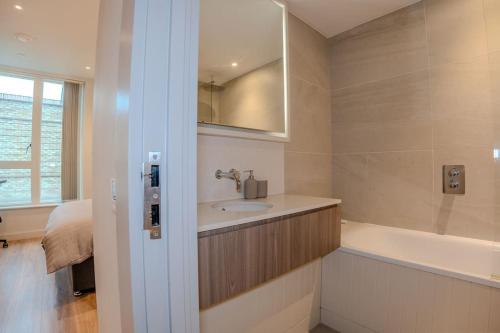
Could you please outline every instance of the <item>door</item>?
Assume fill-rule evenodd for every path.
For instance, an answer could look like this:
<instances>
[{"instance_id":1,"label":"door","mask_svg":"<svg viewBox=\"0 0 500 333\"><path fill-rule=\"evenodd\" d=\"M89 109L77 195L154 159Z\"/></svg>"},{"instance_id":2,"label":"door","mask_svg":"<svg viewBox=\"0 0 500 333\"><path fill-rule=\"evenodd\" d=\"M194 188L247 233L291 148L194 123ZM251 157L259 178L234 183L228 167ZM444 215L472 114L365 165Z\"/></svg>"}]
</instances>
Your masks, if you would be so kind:
<instances>
[{"instance_id":1,"label":"door","mask_svg":"<svg viewBox=\"0 0 500 333\"><path fill-rule=\"evenodd\" d=\"M94 211L113 210L116 221L116 252L118 293L103 296L107 287L112 287L111 270L101 259L96 266L97 297L101 331L140 332L199 332L197 275L196 156L197 127L196 117L197 78L198 0L113 0L101 3L99 34L104 34L98 47L110 49L99 53L96 70L111 74L99 76L96 86L101 88L96 94L96 111L109 116L96 115L95 127L102 133L113 132L113 143L94 142L94 157L114 160L114 171L110 172L99 163L94 162L96 174L102 174L94 184L112 197L112 209L105 193L94 201ZM102 250L95 255L107 256L104 250L109 240L101 235L96 238L96 247ZM106 225L109 215L99 214L95 217L97 225ZM111 66L116 66L116 83L109 77L114 73ZM114 112L109 111L109 100L113 101ZM112 263L113 257L109 255L105 263ZM110 138L111 136L98 135L93 138ZM112 324L113 320L119 320L119 326ZM116 43L114 50L109 43Z\"/></svg>"},{"instance_id":2,"label":"door","mask_svg":"<svg viewBox=\"0 0 500 333\"><path fill-rule=\"evenodd\" d=\"M144 85L138 88L136 108L142 111L142 119L130 123L137 130L135 139L130 140L129 147L133 149L141 149L142 182L143 191L134 191L134 194L143 194L142 201L131 197L129 204L136 208L130 211L138 218L140 211L143 227L140 233L143 247L144 287L147 332L198 332L197 254L196 191L196 160L197 124L196 120L198 19L196 0L151 0L146 2L136 2L134 40L144 40L144 44L132 45L132 85L136 76ZM158 185L159 189L152 191L150 185ZM135 144L140 141L142 135L142 148ZM137 173L133 172L129 177L137 177Z\"/></svg>"}]
</instances>

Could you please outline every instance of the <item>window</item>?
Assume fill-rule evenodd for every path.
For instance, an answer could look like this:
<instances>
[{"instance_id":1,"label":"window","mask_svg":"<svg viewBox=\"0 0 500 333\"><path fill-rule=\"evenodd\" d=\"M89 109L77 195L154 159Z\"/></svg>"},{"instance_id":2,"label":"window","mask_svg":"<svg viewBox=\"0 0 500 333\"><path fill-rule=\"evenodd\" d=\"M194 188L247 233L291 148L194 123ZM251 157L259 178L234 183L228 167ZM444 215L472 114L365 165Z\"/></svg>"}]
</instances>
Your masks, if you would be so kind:
<instances>
[{"instance_id":1,"label":"window","mask_svg":"<svg viewBox=\"0 0 500 333\"><path fill-rule=\"evenodd\" d=\"M61 167L64 82L35 78L0 75L0 206L6 206L55 202L61 201Z\"/></svg>"}]
</instances>

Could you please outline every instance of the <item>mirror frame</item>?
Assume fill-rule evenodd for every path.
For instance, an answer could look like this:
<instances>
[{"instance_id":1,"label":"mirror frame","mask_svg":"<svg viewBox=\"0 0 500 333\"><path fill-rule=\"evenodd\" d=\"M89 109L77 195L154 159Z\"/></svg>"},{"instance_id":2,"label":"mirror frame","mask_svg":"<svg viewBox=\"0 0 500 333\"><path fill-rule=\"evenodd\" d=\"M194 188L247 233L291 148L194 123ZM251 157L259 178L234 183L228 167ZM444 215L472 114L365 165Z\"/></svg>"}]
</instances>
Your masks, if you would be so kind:
<instances>
[{"instance_id":1,"label":"mirror frame","mask_svg":"<svg viewBox=\"0 0 500 333\"><path fill-rule=\"evenodd\" d=\"M197 131L198 135L203 135L229 137L266 141L285 142L290 142L290 116L289 81L289 56L288 33L288 7L285 0L270 0L272 1L282 8L283 43L283 60L284 100L284 123L285 132L273 132L262 130L215 124L198 122Z\"/></svg>"}]
</instances>

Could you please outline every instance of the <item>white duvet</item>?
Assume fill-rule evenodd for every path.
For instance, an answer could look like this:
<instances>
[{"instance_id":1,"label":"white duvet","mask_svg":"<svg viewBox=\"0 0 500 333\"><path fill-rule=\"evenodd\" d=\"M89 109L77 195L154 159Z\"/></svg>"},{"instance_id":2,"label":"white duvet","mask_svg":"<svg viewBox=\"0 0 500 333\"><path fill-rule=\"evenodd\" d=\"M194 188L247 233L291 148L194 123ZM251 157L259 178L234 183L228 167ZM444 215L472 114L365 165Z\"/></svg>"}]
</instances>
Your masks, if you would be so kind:
<instances>
[{"instance_id":1,"label":"white duvet","mask_svg":"<svg viewBox=\"0 0 500 333\"><path fill-rule=\"evenodd\" d=\"M92 199L64 203L53 210L49 217L47 225L45 229L45 235L42 241L42 245L45 251L47 272L52 273L66 266L81 263L93 255L92 211Z\"/></svg>"}]
</instances>

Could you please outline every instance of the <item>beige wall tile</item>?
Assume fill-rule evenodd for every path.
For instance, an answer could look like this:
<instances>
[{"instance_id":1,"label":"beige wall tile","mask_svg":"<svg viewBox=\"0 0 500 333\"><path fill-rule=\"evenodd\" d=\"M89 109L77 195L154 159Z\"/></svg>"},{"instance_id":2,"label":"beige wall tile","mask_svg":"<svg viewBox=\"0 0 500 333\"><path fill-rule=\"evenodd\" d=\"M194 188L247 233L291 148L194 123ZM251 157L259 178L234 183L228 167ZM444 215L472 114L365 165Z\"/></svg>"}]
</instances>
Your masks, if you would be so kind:
<instances>
[{"instance_id":1,"label":"beige wall tile","mask_svg":"<svg viewBox=\"0 0 500 333\"><path fill-rule=\"evenodd\" d=\"M432 149L432 122L429 120L415 120L413 121L397 121L375 122L351 124L339 123L333 123L332 129L333 151L335 153L385 152L395 151L428 150Z\"/></svg>"},{"instance_id":2,"label":"beige wall tile","mask_svg":"<svg viewBox=\"0 0 500 333\"><path fill-rule=\"evenodd\" d=\"M331 159L332 149L329 69L327 40L321 35L296 17L290 14L288 18L290 57L291 89L290 93L291 141L285 145L285 193L331 197L332 193L332 163Z\"/></svg>"},{"instance_id":3,"label":"beige wall tile","mask_svg":"<svg viewBox=\"0 0 500 333\"><path fill-rule=\"evenodd\" d=\"M367 183L368 185L366 158L365 154L345 154L341 155L333 155L333 180L333 197L338 198L342 198L342 217L349 220L361 222L369 222L365 204L367 200Z\"/></svg>"},{"instance_id":4,"label":"beige wall tile","mask_svg":"<svg viewBox=\"0 0 500 333\"><path fill-rule=\"evenodd\" d=\"M291 141L285 145L285 150L300 152L309 152L331 154L332 150L330 98L330 93L326 90L300 79L292 77L290 81L291 117Z\"/></svg>"},{"instance_id":5,"label":"beige wall tile","mask_svg":"<svg viewBox=\"0 0 500 333\"><path fill-rule=\"evenodd\" d=\"M493 157L493 152L491 149L479 148L471 148L459 146L455 146L442 149L436 149L434 155L434 175L435 179L434 194L434 201L436 206L441 206L441 203L445 203L444 198L453 199L453 204L461 204L487 206L491 206L496 205L495 200L497 189L495 183L495 161ZM445 196L442 192L442 165L452 165L454 164L465 165L466 171L466 191L465 195L455 196Z\"/></svg>"},{"instance_id":6,"label":"beige wall tile","mask_svg":"<svg viewBox=\"0 0 500 333\"><path fill-rule=\"evenodd\" d=\"M392 77L424 69L427 65L428 58L427 54L424 10L421 2L373 21L364 24L330 40L330 45L332 89L337 89Z\"/></svg>"},{"instance_id":7,"label":"beige wall tile","mask_svg":"<svg viewBox=\"0 0 500 333\"><path fill-rule=\"evenodd\" d=\"M291 194L298 194L325 197L331 197L332 193L332 155L289 152L285 152L285 192Z\"/></svg>"},{"instance_id":8,"label":"beige wall tile","mask_svg":"<svg viewBox=\"0 0 500 333\"><path fill-rule=\"evenodd\" d=\"M494 229L495 227L494 234L494 241L498 243L500 243L500 205L495 206L495 220ZM500 246L497 246L498 255L497 257L500 262ZM500 275L500 263L499 261L498 268L499 272L498 272ZM500 183L497 183L497 187L500 184ZM498 198L497 202L499 202ZM498 193L497 196L498 197Z\"/></svg>"},{"instance_id":9,"label":"beige wall tile","mask_svg":"<svg viewBox=\"0 0 500 333\"><path fill-rule=\"evenodd\" d=\"M290 72L292 76L296 76L325 89L330 91L328 52L328 44L327 39L293 15L289 13L288 20L289 46Z\"/></svg>"},{"instance_id":10,"label":"beige wall tile","mask_svg":"<svg viewBox=\"0 0 500 333\"><path fill-rule=\"evenodd\" d=\"M429 88L427 70L404 75L398 77L333 91L332 96L332 118L333 122L348 123L393 121L416 120L423 120L430 119Z\"/></svg>"},{"instance_id":11,"label":"beige wall tile","mask_svg":"<svg viewBox=\"0 0 500 333\"><path fill-rule=\"evenodd\" d=\"M433 175L432 152L428 151L413 152L367 154L368 185L368 198L365 204L368 211L368 219L371 223L425 231L432 231L432 199Z\"/></svg>"},{"instance_id":12,"label":"beige wall tile","mask_svg":"<svg viewBox=\"0 0 500 333\"><path fill-rule=\"evenodd\" d=\"M445 198L440 202L435 201L434 213L434 217L436 232L443 234L494 241L495 231L495 206L468 205L454 202L454 198Z\"/></svg>"},{"instance_id":13,"label":"beige wall tile","mask_svg":"<svg viewBox=\"0 0 500 333\"><path fill-rule=\"evenodd\" d=\"M333 131L333 153L372 152L432 149L432 127L428 91L428 78L426 72L417 72L408 75L335 91L332 95Z\"/></svg>"},{"instance_id":14,"label":"beige wall tile","mask_svg":"<svg viewBox=\"0 0 500 333\"><path fill-rule=\"evenodd\" d=\"M487 41L482 0L425 0L426 13L428 32L430 61L432 66L453 62L468 60L472 58L488 54Z\"/></svg>"},{"instance_id":15,"label":"beige wall tile","mask_svg":"<svg viewBox=\"0 0 500 333\"><path fill-rule=\"evenodd\" d=\"M334 195L344 199L344 215L352 219L421 230L445 232L457 235L487 239L494 238L500 225L496 205L500 205L500 167L495 167L492 149L500 149L500 51L497 47L500 6L495 0L452 0L425 0L419 3L362 25L329 40L330 47L332 90L332 134ZM467 192L465 196L442 197L441 169L443 164L465 164L467 169ZM427 164L408 172L402 162L391 156L399 151L409 156L425 156L419 163ZM369 179L370 191L363 191L363 179ZM431 185L430 193L420 190ZM366 169L366 177L360 178L359 174ZM413 173L413 177L405 178L405 173ZM384 202L392 202L389 207Z\"/></svg>"},{"instance_id":16,"label":"beige wall tile","mask_svg":"<svg viewBox=\"0 0 500 333\"><path fill-rule=\"evenodd\" d=\"M492 104L492 108L497 116L497 118L500 111L500 54L500 50L499 52L491 53L489 56L489 62L490 82L491 86L490 88L491 92Z\"/></svg>"},{"instance_id":17,"label":"beige wall tile","mask_svg":"<svg viewBox=\"0 0 500 333\"><path fill-rule=\"evenodd\" d=\"M473 119L461 118L457 116L456 118L436 118L433 123L434 143L434 149L445 149L448 147L456 147L460 146L465 147L492 148L499 145L500 137L500 132L499 134L500 123L494 122L480 117Z\"/></svg>"},{"instance_id":18,"label":"beige wall tile","mask_svg":"<svg viewBox=\"0 0 500 333\"><path fill-rule=\"evenodd\" d=\"M497 112L493 114L491 106L490 77L490 69L487 56L482 56L471 60L463 61L459 63L450 63L430 68L430 95L433 114L434 118L440 118L449 119L453 118L468 119L476 119L480 118L486 121L492 121L499 118Z\"/></svg>"},{"instance_id":19,"label":"beige wall tile","mask_svg":"<svg viewBox=\"0 0 500 333\"><path fill-rule=\"evenodd\" d=\"M433 221L437 232L466 237L493 240L495 231L495 225L498 219L496 212L497 201L500 194L499 184L495 180L497 166L493 157L493 149L481 148L471 148L460 146L451 146L443 149L436 149L434 156L434 173L435 179L433 205L434 209ZM442 193L442 166L447 164L464 164L466 169L466 195L446 195Z\"/></svg>"},{"instance_id":20,"label":"beige wall tile","mask_svg":"<svg viewBox=\"0 0 500 333\"><path fill-rule=\"evenodd\" d=\"M496 0L484 0L484 10L486 22L486 26L488 41L489 52L496 52L500 51L500 1Z\"/></svg>"}]
</instances>

